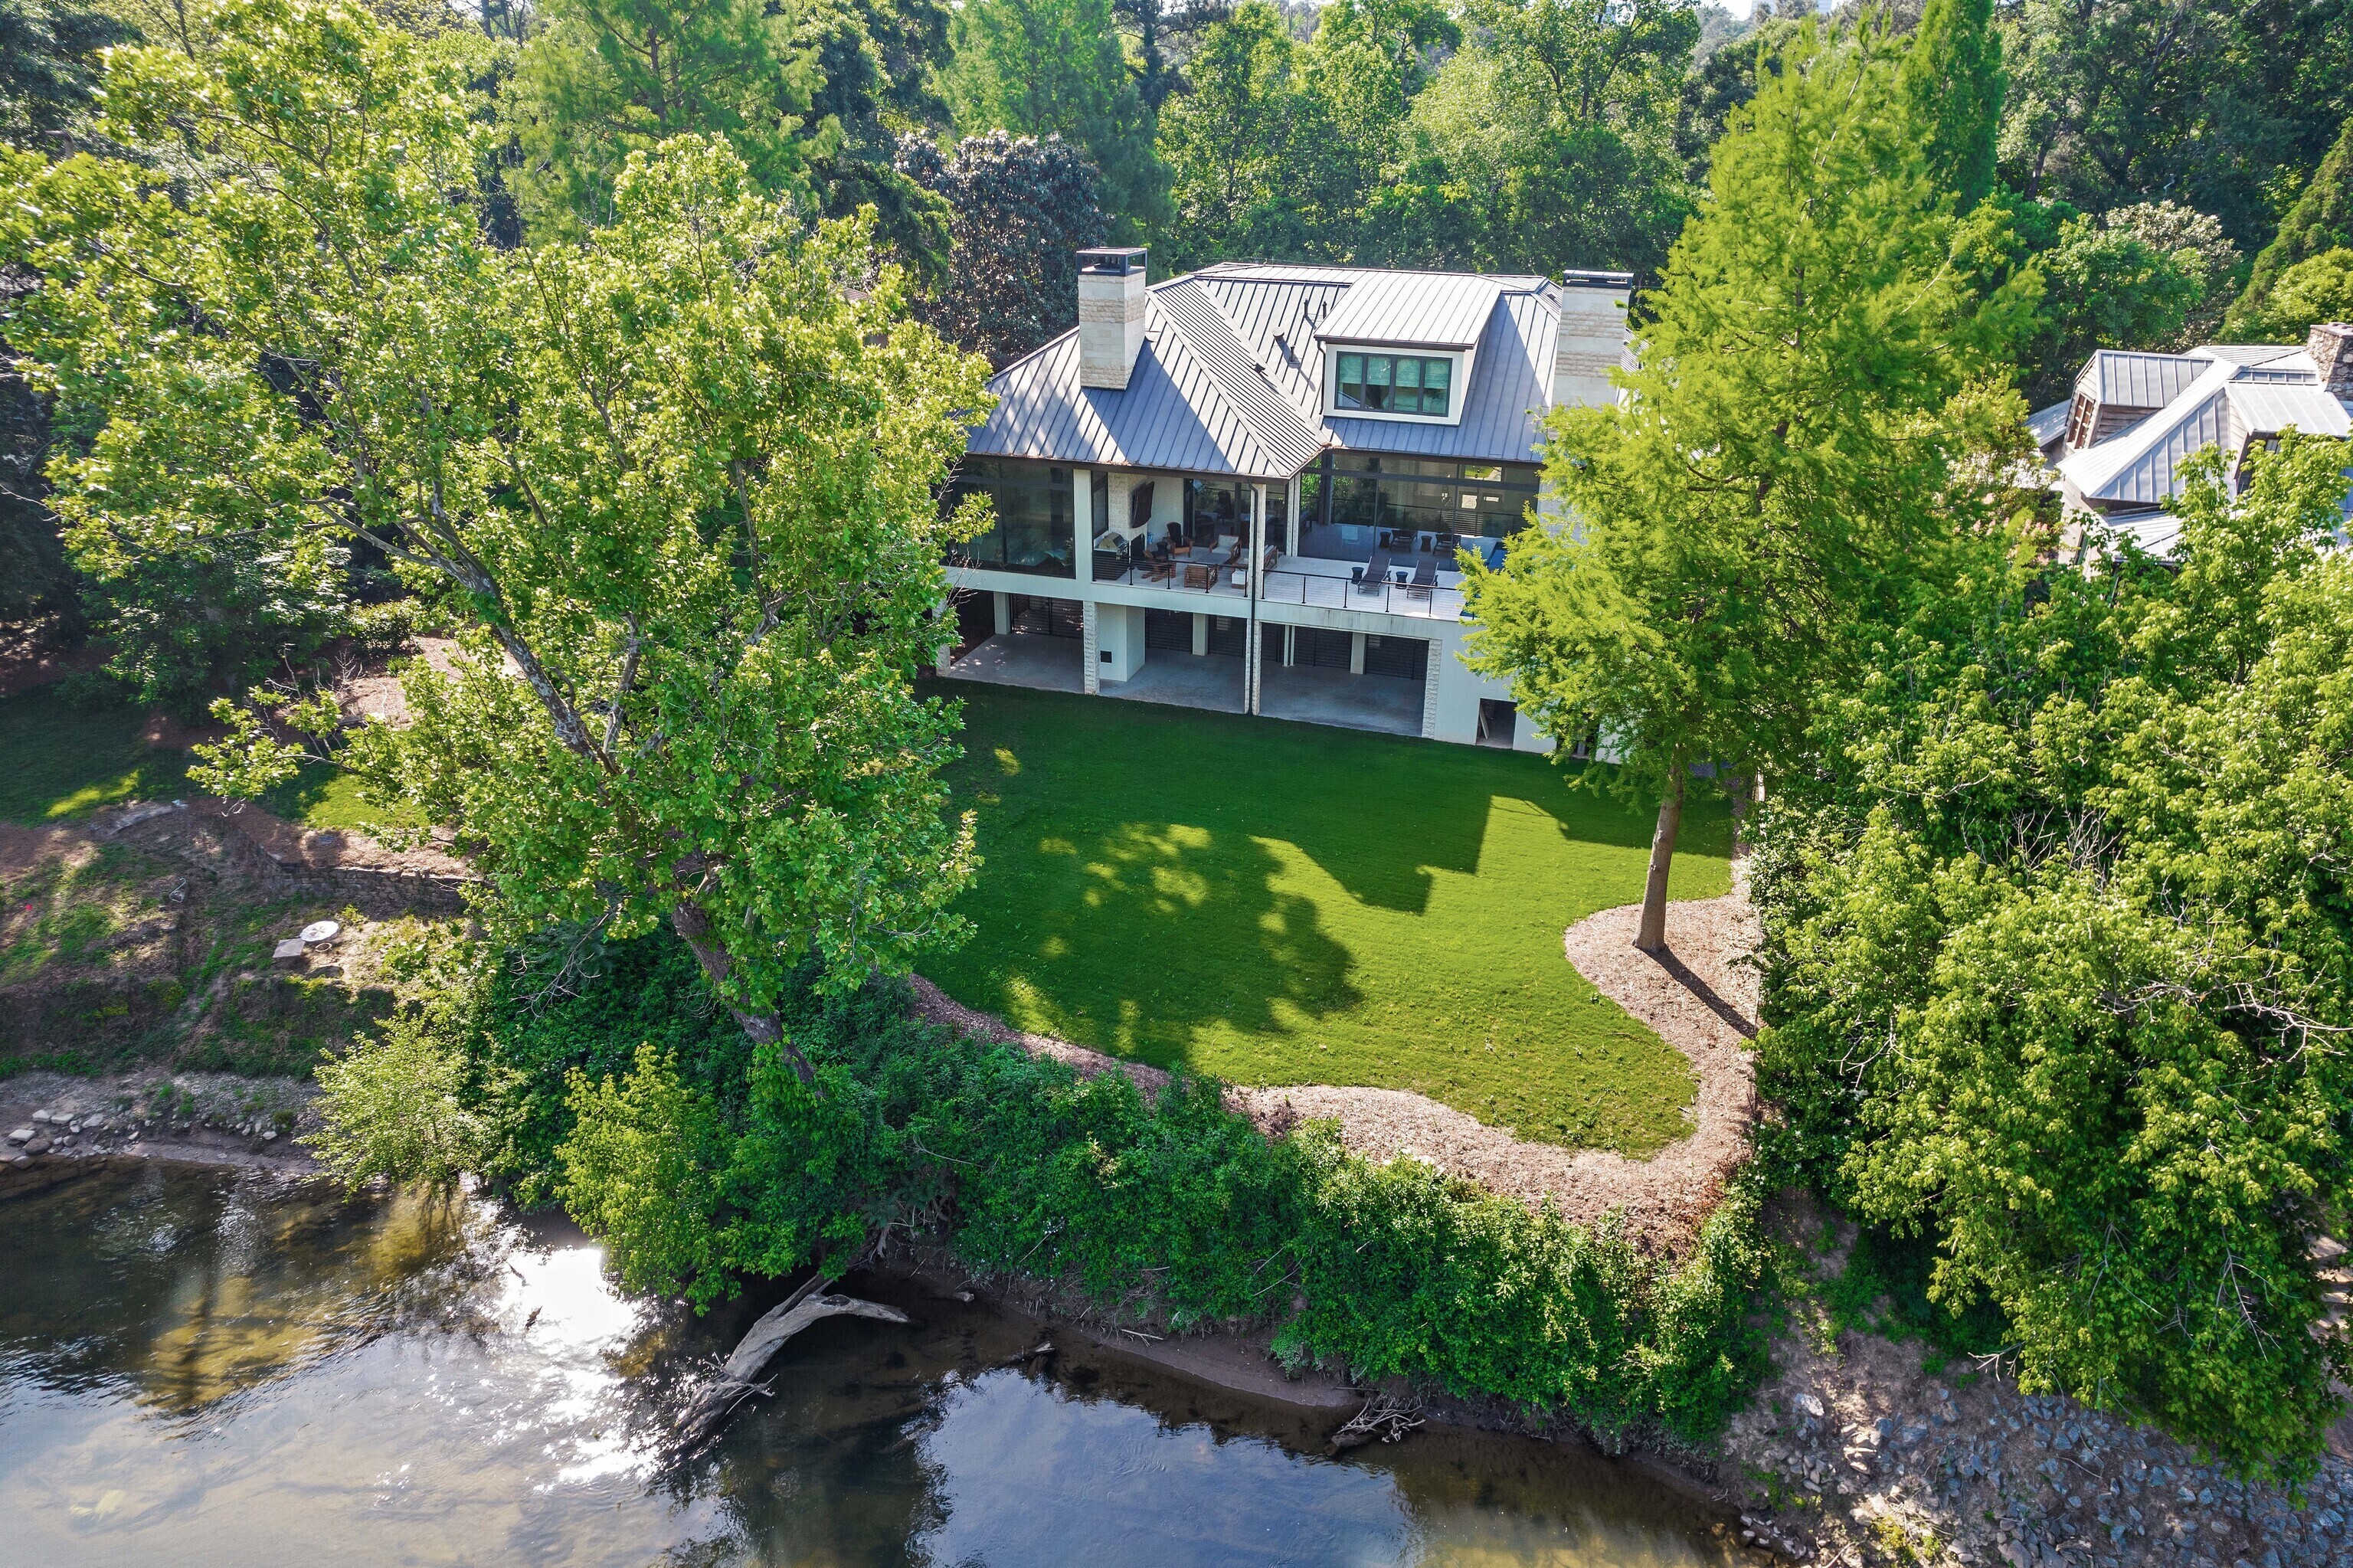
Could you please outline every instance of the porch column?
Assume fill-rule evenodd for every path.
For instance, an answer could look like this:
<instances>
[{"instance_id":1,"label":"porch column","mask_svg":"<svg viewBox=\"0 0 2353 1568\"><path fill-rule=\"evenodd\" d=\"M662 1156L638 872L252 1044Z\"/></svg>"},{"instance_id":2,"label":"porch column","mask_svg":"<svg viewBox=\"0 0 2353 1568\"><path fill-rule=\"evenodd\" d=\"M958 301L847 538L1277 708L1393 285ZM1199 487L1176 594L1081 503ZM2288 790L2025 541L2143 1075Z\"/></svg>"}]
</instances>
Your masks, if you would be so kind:
<instances>
[{"instance_id":1,"label":"porch column","mask_svg":"<svg viewBox=\"0 0 2353 1568\"><path fill-rule=\"evenodd\" d=\"M1249 610L1246 632L1246 711L1254 715L1261 713L1260 696L1261 652L1258 607L1263 589L1263 563L1266 503L1266 485L1259 483L1252 486L1251 519L1247 595Z\"/></svg>"},{"instance_id":2,"label":"porch column","mask_svg":"<svg viewBox=\"0 0 2353 1568\"><path fill-rule=\"evenodd\" d=\"M1302 485L1300 477L1295 475L1287 482L1286 532L1283 553L1295 556L1299 554L1302 522L1301 516Z\"/></svg>"},{"instance_id":3,"label":"porch column","mask_svg":"<svg viewBox=\"0 0 2353 1568\"><path fill-rule=\"evenodd\" d=\"M995 635L1006 635L1011 630L1011 617L1010 596L1003 591L992 592Z\"/></svg>"},{"instance_id":4,"label":"porch column","mask_svg":"<svg viewBox=\"0 0 2353 1568\"><path fill-rule=\"evenodd\" d=\"M1082 604L1082 627L1083 689L1086 694L1100 695L1098 604L1089 598Z\"/></svg>"}]
</instances>

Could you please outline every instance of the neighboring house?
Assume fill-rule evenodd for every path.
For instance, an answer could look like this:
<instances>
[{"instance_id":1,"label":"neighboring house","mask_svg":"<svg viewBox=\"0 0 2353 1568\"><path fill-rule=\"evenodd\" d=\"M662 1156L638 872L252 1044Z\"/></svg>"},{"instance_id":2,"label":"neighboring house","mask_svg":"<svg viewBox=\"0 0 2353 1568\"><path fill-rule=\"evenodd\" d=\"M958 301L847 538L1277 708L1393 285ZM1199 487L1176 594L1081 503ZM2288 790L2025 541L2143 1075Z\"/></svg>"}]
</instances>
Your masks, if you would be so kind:
<instances>
[{"instance_id":1,"label":"neighboring house","mask_svg":"<svg viewBox=\"0 0 2353 1568\"><path fill-rule=\"evenodd\" d=\"M2029 427L2052 469L2068 514L2079 525L2097 519L2159 556L2169 554L2179 527L2169 509L2187 459L2209 445L2221 448L2231 481L2236 485L2248 450L2259 443L2275 447L2283 430L2340 438L2353 431L2353 324L2326 323L2314 327L2305 346L2209 344L2179 355L2104 350L2094 355L2079 376L2072 400L2032 414Z\"/></svg>"},{"instance_id":2,"label":"neighboring house","mask_svg":"<svg viewBox=\"0 0 2353 1568\"><path fill-rule=\"evenodd\" d=\"M1473 673L1458 658L1465 635L1458 552L1493 561L1537 503L1542 418L1551 406L1613 400L1609 376L1625 354L1628 275L1500 276L1231 262L1149 285L1142 249L1081 251L1078 326L991 378L997 407L973 436L951 493L988 493L998 518L992 532L951 552L959 643L940 663L944 674L1537 750L1552 744L1516 720L1506 684Z\"/></svg>"}]
</instances>

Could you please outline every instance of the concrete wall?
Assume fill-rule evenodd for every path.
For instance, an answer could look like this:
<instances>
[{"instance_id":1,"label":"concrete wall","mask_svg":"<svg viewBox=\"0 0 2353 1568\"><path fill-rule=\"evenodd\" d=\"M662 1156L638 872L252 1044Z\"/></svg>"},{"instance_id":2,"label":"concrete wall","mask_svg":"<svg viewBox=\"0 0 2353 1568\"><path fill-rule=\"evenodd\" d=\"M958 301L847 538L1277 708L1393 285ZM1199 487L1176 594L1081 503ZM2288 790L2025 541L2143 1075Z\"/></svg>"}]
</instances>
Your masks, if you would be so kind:
<instances>
[{"instance_id":1,"label":"concrete wall","mask_svg":"<svg viewBox=\"0 0 2353 1568\"><path fill-rule=\"evenodd\" d=\"M1102 682L1121 683L1131 680L1145 662L1145 616L1144 609L1112 603L1097 603L1096 673Z\"/></svg>"},{"instance_id":2,"label":"concrete wall","mask_svg":"<svg viewBox=\"0 0 2353 1568\"><path fill-rule=\"evenodd\" d=\"M1625 315L1629 296L1614 290L1572 286L1562 291L1562 312L1556 352L1553 399L1556 406L1603 406L1614 402L1618 394L1609 382L1609 373L1620 365L1626 350Z\"/></svg>"}]
</instances>

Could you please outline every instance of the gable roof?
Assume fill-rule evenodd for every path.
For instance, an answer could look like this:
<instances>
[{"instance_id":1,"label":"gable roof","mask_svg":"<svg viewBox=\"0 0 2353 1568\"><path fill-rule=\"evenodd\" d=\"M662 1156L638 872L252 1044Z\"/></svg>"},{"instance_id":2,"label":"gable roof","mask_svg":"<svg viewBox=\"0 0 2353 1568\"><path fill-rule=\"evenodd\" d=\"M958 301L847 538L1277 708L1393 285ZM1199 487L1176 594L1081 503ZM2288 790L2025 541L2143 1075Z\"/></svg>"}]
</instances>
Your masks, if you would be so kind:
<instances>
[{"instance_id":1,"label":"gable roof","mask_svg":"<svg viewBox=\"0 0 2353 1568\"><path fill-rule=\"evenodd\" d=\"M1354 268L1226 262L1151 286L1146 292L1144 344L1124 391L1082 387L1075 328L1000 371L988 384L999 403L967 443L972 453L1092 466L1182 471L1268 480L1289 479L1329 449L1491 461L1532 461L1550 394L1561 307L1557 284L1535 276L1393 272ZM1390 334L1371 341L1472 351L1458 425L1324 416L1322 342L1338 333Z\"/></svg>"},{"instance_id":2,"label":"gable roof","mask_svg":"<svg viewBox=\"0 0 2353 1568\"><path fill-rule=\"evenodd\" d=\"M2340 437L2353 431L2353 417L2340 399L2317 384L2316 372L2296 368L2284 355L2264 363L2268 369L2232 357L2187 358L2203 366L2202 372L2160 409L2109 439L2064 456L2056 466L2086 503L2126 506L2160 506L2171 498L2178 487L2180 467L2191 454L2207 446L2218 446L2233 461L2251 440L2273 437L2290 428L2313 435Z\"/></svg>"},{"instance_id":3,"label":"gable roof","mask_svg":"<svg viewBox=\"0 0 2353 1568\"><path fill-rule=\"evenodd\" d=\"M2187 355L2152 354L2116 350L2098 350L2086 364L2076 383L2076 388L2105 406L2157 409L2168 405L2202 374L2213 367L2211 362Z\"/></svg>"}]
</instances>

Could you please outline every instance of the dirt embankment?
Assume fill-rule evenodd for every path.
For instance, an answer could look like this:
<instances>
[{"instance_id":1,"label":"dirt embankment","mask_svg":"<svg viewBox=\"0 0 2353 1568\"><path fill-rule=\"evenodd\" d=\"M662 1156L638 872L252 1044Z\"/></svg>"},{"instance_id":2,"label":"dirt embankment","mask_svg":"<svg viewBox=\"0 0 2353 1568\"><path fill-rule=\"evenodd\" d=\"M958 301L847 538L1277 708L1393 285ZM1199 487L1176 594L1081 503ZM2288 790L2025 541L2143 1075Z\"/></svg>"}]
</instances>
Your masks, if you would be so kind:
<instances>
[{"instance_id":1,"label":"dirt embankment","mask_svg":"<svg viewBox=\"0 0 2353 1568\"><path fill-rule=\"evenodd\" d=\"M438 850L394 851L360 836L305 832L259 810L200 800L181 808L163 801L111 811L87 824L0 828L0 1054L19 1064L98 1071L138 1062L198 1070L305 1075L319 1056L389 1011L416 983L416 949L461 908L464 866ZM334 939L281 959L277 945L322 918L341 927Z\"/></svg>"}]
</instances>

